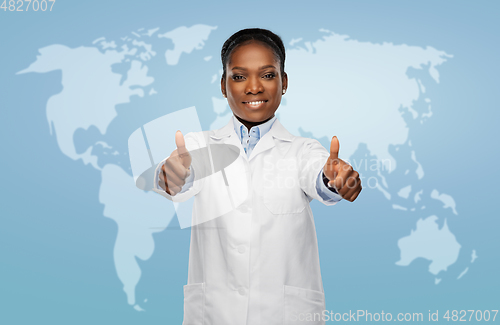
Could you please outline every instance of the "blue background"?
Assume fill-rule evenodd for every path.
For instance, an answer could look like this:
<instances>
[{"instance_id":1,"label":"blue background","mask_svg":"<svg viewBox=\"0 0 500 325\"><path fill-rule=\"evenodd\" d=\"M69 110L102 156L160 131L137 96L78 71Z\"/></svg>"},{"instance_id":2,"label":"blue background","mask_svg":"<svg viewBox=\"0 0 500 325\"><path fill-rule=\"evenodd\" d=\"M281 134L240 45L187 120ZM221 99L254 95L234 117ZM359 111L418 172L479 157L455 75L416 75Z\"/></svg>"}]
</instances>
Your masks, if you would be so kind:
<instances>
[{"instance_id":1,"label":"blue background","mask_svg":"<svg viewBox=\"0 0 500 325\"><path fill-rule=\"evenodd\" d=\"M143 273L136 292L139 302L147 297L146 312L138 312L128 305L113 264L113 249L117 231L116 223L103 216L103 208L98 199L100 176L91 166L73 162L62 154L48 126L45 109L48 97L61 91L60 71L42 74L14 75L34 61L39 49L52 44L62 44L74 48L105 35L107 39L117 39L133 29L161 27L162 31L197 24L217 26L204 50L217 54L224 40L239 29L256 26L273 30L289 41L293 37L314 38L321 27L360 41L431 46L453 54L454 58L440 67L441 83L431 90L433 106L440 109L422 128L412 128L409 137L425 169L429 192L436 184L455 198L460 214L447 223L464 248L459 259L447 272L459 273L469 262L471 249L476 249L480 257L461 280L434 284L434 277L427 271L429 262L419 258L408 267L395 267L399 252L396 242L415 226L415 218L401 218L401 212L379 203L384 198L380 192L369 191L355 204L340 204L334 208L341 217L328 220L316 217L324 285L327 296L327 308L341 312L363 309L373 312L422 312L426 318L428 310L444 312L448 309L500 309L498 212L496 208L498 175L499 67L499 3L494 1L329 1L285 2L257 1L237 3L231 2L103 1L69 1L57 0L52 12L0 12L1 44L0 68L2 175L2 199L0 237L1 303L0 324L180 324L182 320L182 286L186 281L190 230L168 229L154 235L156 247L153 256L147 261L138 260ZM207 86L190 73L177 72L186 79L170 80L167 74L155 81L162 94L152 100L170 103L147 112L136 110L134 114L117 109L122 122L131 125L120 134L111 132L106 140L126 150L126 138L137 126L176 109L192 106L207 108L200 121L205 130L215 118L211 108L210 95L218 92L219 82ZM313 202L315 217L329 208ZM394 184L399 184L397 171L386 178ZM214 68L221 66L217 56L211 62ZM329 139L320 139L327 148ZM362 148L355 154L364 155Z\"/></svg>"}]
</instances>

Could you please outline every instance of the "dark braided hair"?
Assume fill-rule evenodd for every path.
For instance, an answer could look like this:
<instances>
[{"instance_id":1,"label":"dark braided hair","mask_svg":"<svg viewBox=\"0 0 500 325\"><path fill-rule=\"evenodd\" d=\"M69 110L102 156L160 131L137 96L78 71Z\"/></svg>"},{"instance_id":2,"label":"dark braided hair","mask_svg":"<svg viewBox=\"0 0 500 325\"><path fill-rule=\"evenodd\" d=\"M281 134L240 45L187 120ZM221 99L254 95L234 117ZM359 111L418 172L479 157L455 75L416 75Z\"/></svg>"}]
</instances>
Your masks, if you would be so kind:
<instances>
[{"instance_id":1,"label":"dark braided hair","mask_svg":"<svg viewBox=\"0 0 500 325\"><path fill-rule=\"evenodd\" d=\"M258 41L272 49L275 55L276 59L280 64L280 73L282 77L284 75L285 53L285 48L282 39L277 35L267 29L253 28L247 28L249 29L244 29L237 32L227 39L223 45L221 52L221 57L223 68L223 73L222 77L226 79L226 66L230 58L232 51L241 45L243 45L252 41Z\"/></svg>"}]
</instances>

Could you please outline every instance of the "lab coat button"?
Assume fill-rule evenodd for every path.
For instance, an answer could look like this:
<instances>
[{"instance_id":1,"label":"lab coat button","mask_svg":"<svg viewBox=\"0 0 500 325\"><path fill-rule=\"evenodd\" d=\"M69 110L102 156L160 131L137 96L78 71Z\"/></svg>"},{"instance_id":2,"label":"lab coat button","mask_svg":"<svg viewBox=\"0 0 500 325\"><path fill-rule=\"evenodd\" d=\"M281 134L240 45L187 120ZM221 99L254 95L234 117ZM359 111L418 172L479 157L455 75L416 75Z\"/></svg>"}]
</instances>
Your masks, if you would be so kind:
<instances>
[{"instance_id":1,"label":"lab coat button","mask_svg":"<svg viewBox=\"0 0 500 325\"><path fill-rule=\"evenodd\" d=\"M244 204L240 206L239 209L242 213L246 213L249 212L249 207L245 204Z\"/></svg>"},{"instance_id":2,"label":"lab coat button","mask_svg":"<svg viewBox=\"0 0 500 325\"><path fill-rule=\"evenodd\" d=\"M244 296L246 294L246 290L243 288L239 288L238 291L240 295Z\"/></svg>"},{"instance_id":3,"label":"lab coat button","mask_svg":"<svg viewBox=\"0 0 500 325\"><path fill-rule=\"evenodd\" d=\"M239 246L238 248L238 252L241 254L245 253L246 250L244 246Z\"/></svg>"}]
</instances>

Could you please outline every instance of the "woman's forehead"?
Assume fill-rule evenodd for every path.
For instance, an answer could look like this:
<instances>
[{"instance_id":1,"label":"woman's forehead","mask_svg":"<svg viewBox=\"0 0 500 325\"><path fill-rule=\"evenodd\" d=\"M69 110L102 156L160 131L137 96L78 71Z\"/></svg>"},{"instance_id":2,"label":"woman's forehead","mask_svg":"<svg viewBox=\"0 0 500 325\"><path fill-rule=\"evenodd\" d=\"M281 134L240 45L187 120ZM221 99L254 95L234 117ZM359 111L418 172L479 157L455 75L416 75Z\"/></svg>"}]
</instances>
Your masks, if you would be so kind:
<instances>
[{"instance_id":1,"label":"woman's forehead","mask_svg":"<svg viewBox=\"0 0 500 325\"><path fill-rule=\"evenodd\" d=\"M233 50L227 63L228 67L235 68L232 66L236 66L240 68L257 68L273 66L278 70L279 64L279 60L276 54L273 49L268 46L264 43L252 40L251 42L246 42L239 45Z\"/></svg>"}]
</instances>

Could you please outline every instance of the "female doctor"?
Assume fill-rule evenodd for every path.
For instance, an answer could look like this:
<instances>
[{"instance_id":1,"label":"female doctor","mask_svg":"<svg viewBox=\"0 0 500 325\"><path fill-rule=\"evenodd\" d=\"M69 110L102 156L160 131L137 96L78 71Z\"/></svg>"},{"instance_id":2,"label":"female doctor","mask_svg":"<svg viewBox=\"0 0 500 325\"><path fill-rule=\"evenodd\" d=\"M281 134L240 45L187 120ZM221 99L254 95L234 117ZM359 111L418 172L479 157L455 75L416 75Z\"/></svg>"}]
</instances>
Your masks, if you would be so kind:
<instances>
[{"instance_id":1,"label":"female doctor","mask_svg":"<svg viewBox=\"0 0 500 325\"><path fill-rule=\"evenodd\" d=\"M325 298L321 276L317 240L313 216L309 203L314 198L326 205L333 205L343 199L352 202L357 198L362 188L359 175L350 165L338 157L339 143L337 137L333 136L329 152L317 140L291 135L274 115L288 86L288 75L284 72L285 48L280 37L268 30L252 28L238 31L224 43L221 53L223 68L221 90L233 113L227 125L218 130L187 133L185 138L179 130L175 135L177 149L157 167L155 191L173 201L182 202L194 196L193 219L204 220L193 224L191 230L188 281L184 288L184 324L244 325L257 324L324 324ZM195 164L189 152L215 144L231 145L239 149L239 156L224 172L207 177L199 178L204 167ZM226 209L228 200L234 203L234 208ZM230 186L237 191L227 192L223 186ZM208 212L218 217L202 218Z\"/></svg>"}]
</instances>

